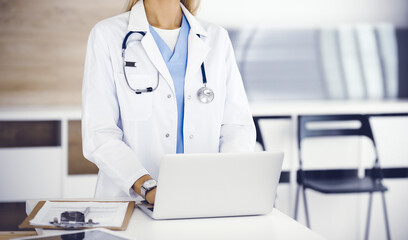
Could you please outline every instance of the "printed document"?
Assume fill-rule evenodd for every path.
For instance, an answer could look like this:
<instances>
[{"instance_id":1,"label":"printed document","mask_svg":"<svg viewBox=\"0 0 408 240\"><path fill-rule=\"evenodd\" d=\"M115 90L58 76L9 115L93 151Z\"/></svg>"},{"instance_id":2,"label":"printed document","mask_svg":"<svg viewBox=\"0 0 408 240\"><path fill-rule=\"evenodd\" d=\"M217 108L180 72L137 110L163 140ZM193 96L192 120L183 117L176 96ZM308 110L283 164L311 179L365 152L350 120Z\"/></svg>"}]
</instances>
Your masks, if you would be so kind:
<instances>
[{"instance_id":1,"label":"printed document","mask_svg":"<svg viewBox=\"0 0 408 240\"><path fill-rule=\"evenodd\" d=\"M129 202L53 202L47 201L36 215L30 222L31 225L54 226L49 222L52 222L55 217L60 222L61 213L68 211L75 211L84 212L89 206L89 209L85 217L85 223L91 218L94 223L98 223L95 227L121 227L128 207Z\"/></svg>"}]
</instances>

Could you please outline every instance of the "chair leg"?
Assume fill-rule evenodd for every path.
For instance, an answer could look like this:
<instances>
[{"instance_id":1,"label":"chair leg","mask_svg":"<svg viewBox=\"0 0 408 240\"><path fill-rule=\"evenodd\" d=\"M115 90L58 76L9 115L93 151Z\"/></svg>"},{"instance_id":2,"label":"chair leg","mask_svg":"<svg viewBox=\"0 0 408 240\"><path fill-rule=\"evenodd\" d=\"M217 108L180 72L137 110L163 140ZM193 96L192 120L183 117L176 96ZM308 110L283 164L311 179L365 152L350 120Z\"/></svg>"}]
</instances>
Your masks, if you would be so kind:
<instances>
[{"instance_id":1,"label":"chair leg","mask_svg":"<svg viewBox=\"0 0 408 240\"><path fill-rule=\"evenodd\" d=\"M298 212L299 196L300 187L298 184L297 187L296 192L295 203L294 214L294 218L296 221L298 216Z\"/></svg>"},{"instance_id":2,"label":"chair leg","mask_svg":"<svg viewBox=\"0 0 408 240\"><path fill-rule=\"evenodd\" d=\"M390 230L389 225L387 209L386 207L385 194L384 192L381 192L383 205L384 215L385 223L386 227L387 239L390 240L391 238Z\"/></svg>"},{"instance_id":3,"label":"chair leg","mask_svg":"<svg viewBox=\"0 0 408 240\"><path fill-rule=\"evenodd\" d=\"M305 214L306 220L306 224L309 229L311 228L310 226L310 222L308 210L306 196L305 189L303 185L302 187L303 196L304 204Z\"/></svg>"},{"instance_id":4,"label":"chair leg","mask_svg":"<svg viewBox=\"0 0 408 240\"><path fill-rule=\"evenodd\" d=\"M369 235L370 221L371 216L372 200L372 192L370 192L369 197L368 209L366 225L365 238L363 239L368 240Z\"/></svg>"}]
</instances>

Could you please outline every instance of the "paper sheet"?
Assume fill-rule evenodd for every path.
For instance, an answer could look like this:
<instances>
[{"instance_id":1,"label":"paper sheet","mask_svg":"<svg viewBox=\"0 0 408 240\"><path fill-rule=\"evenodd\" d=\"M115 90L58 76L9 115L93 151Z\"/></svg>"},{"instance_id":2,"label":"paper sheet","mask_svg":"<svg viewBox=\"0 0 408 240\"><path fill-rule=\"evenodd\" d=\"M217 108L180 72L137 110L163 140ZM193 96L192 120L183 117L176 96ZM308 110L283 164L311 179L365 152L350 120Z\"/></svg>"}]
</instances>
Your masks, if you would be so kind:
<instances>
[{"instance_id":1,"label":"paper sheet","mask_svg":"<svg viewBox=\"0 0 408 240\"><path fill-rule=\"evenodd\" d=\"M85 221L88 221L88 219L92 219L96 223L100 223L96 226L101 227L121 227L128 207L129 202L53 202L47 201L41 209L34 218L30 222L31 225L54 226L50 223L55 217L58 218L58 222L60 222L60 217L62 212L69 211L77 211L84 212L87 207L91 208L85 218Z\"/></svg>"}]
</instances>

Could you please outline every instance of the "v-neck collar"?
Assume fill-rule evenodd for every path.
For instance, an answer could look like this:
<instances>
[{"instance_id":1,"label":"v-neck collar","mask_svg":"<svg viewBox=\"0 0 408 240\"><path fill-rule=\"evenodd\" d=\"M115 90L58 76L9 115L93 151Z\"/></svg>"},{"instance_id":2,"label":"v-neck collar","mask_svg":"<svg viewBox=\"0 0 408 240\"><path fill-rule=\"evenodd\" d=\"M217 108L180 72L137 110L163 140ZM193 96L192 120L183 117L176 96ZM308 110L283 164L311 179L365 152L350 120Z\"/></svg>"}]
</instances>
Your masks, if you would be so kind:
<instances>
[{"instance_id":1,"label":"v-neck collar","mask_svg":"<svg viewBox=\"0 0 408 240\"><path fill-rule=\"evenodd\" d=\"M167 65L173 58L177 59L178 54L182 54L180 51L182 47L181 45L186 44L183 42L187 42L188 36L190 30L190 26L184 14L183 14L181 26L180 30L175 47L173 52L171 51L169 47L156 31L155 31L153 27L149 24L149 28L151 33L152 34L161 53L163 58Z\"/></svg>"},{"instance_id":2,"label":"v-neck collar","mask_svg":"<svg viewBox=\"0 0 408 240\"><path fill-rule=\"evenodd\" d=\"M132 7L130 15L128 27L128 31L133 31L148 32L149 28L149 23L148 23L144 6L144 0L140 0ZM182 7L183 14L186 18L191 28L192 35L193 34L203 36L207 36L207 32L199 22L186 8L182 3L180 3L181 9Z\"/></svg>"}]
</instances>

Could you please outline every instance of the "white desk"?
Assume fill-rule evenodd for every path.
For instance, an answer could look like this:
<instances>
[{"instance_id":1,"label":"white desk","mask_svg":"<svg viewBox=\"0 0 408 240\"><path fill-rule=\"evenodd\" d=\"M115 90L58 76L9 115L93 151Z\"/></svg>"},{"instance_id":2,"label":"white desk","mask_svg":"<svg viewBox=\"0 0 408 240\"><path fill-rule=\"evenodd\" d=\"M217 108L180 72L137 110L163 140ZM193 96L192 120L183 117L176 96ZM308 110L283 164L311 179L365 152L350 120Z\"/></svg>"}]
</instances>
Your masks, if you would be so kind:
<instances>
[{"instance_id":1,"label":"white desk","mask_svg":"<svg viewBox=\"0 0 408 240\"><path fill-rule=\"evenodd\" d=\"M142 212L139 208L135 208L128 227L126 231L118 232L121 235L132 239L149 240L162 240L176 239L181 240L186 239L190 240L193 239L197 240L202 239L221 239L223 240L232 239L236 240L243 239L269 240L274 239L323 239L322 237L295 221L278 210L274 209L271 214L262 216L240 217L216 218L181 220L153 220ZM39 200L28 200L26 203L26 211L28 215L35 206ZM48 230L36 229L40 235L47 235L57 233L57 230Z\"/></svg>"},{"instance_id":2,"label":"white desk","mask_svg":"<svg viewBox=\"0 0 408 240\"><path fill-rule=\"evenodd\" d=\"M365 114L388 113L404 113L408 112L408 100L352 100L348 101L330 100L323 100L321 101L285 101L263 102L256 102L250 103L250 107L251 111L254 116L280 116L285 115L295 117L306 114Z\"/></svg>"}]
</instances>

